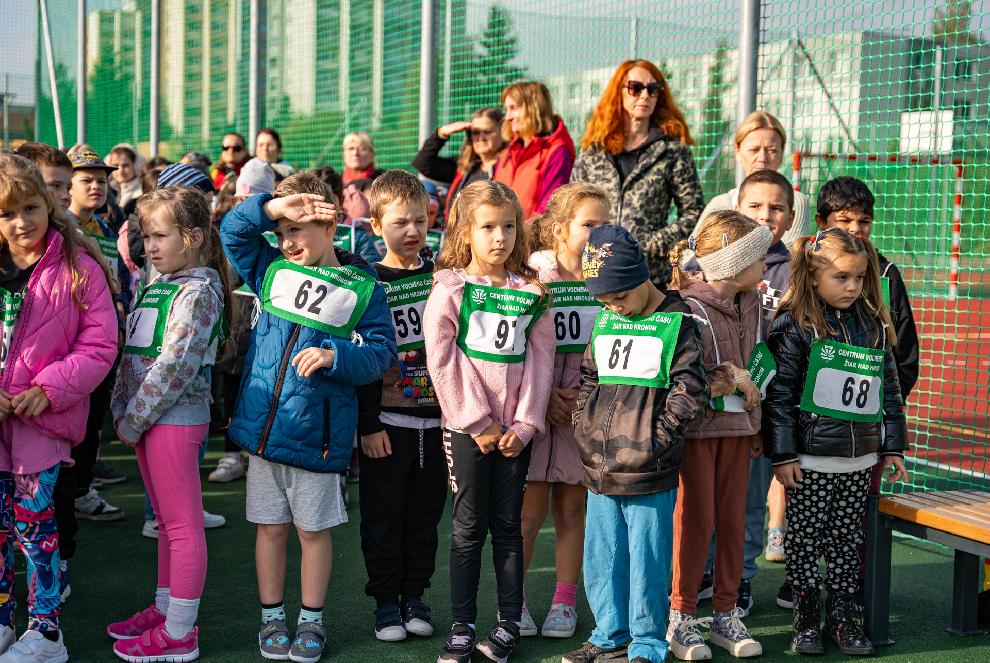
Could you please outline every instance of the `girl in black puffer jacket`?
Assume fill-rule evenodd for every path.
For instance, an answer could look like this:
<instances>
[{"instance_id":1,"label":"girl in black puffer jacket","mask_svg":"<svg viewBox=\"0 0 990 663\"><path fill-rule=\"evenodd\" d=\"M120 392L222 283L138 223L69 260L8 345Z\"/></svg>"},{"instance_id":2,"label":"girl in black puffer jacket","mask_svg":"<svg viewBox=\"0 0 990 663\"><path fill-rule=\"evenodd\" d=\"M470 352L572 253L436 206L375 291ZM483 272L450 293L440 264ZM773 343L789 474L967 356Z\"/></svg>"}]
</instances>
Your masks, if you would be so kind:
<instances>
[{"instance_id":1,"label":"girl in black puffer jacket","mask_svg":"<svg viewBox=\"0 0 990 663\"><path fill-rule=\"evenodd\" d=\"M790 285L768 334L768 344L779 370L768 388L764 407L772 414L763 421L764 442L776 476L787 490L786 574L794 594L794 635L790 650L800 653L823 653L820 625L818 557L823 550L827 561L828 610L826 632L846 654L873 654L873 646L851 616L860 589L858 548L862 540L860 525L864 514L872 466L879 462L893 468L888 481L904 479L905 419L892 346L894 342L891 319L882 299L877 255L868 240L859 239L839 229L830 229L794 243Z\"/></svg>"}]
</instances>

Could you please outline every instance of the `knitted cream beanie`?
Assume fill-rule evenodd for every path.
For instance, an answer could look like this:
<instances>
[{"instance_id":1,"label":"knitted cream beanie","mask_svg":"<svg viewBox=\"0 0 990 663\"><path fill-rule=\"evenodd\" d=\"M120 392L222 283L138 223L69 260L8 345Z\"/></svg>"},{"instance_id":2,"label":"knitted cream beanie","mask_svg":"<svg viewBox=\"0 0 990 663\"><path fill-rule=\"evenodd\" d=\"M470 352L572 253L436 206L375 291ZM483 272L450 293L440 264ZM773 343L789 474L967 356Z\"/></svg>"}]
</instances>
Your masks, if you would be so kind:
<instances>
[{"instance_id":1,"label":"knitted cream beanie","mask_svg":"<svg viewBox=\"0 0 990 663\"><path fill-rule=\"evenodd\" d=\"M749 233L736 241L730 243L727 234L723 233L722 238L723 248L703 257L697 256L697 261L707 281L714 281L731 279L765 256L773 240L773 233L766 226L758 226ZM691 238L690 243L696 245L695 238Z\"/></svg>"}]
</instances>

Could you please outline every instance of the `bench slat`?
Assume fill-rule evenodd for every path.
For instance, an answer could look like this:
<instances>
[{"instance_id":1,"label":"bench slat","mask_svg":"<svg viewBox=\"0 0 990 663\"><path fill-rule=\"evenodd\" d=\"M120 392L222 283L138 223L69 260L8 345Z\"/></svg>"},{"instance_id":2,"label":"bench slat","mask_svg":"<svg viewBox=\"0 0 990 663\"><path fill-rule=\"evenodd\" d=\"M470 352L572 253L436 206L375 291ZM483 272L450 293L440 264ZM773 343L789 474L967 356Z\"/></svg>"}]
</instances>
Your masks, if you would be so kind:
<instances>
[{"instance_id":1,"label":"bench slat","mask_svg":"<svg viewBox=\"0 0 990 663\"><path fill-rule=\"evenodd\" d=\"M917 493L883 497L879 502L879 509L882 513L984 543L990 544L990 494L976 491L948 491L944 492Z\"/></svg>"}]
</instances>

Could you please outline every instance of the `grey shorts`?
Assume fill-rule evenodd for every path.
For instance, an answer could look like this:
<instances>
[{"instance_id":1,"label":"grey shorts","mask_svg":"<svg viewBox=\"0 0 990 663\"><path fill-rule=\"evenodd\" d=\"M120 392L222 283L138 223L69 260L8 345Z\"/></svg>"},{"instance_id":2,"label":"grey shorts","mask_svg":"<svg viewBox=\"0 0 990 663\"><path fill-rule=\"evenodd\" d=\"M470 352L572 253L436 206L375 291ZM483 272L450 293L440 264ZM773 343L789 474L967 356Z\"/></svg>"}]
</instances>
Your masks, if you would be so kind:
<instances>
[{"instance_id":1,"label":"grey shorts","mask_svg":"<svg viewBox=\"0 0 990 663\"><path fill-rule=\"evenodd\" d=\"M271 462L256 456L250 456L247 474L246 505L246 517L248 521L257 524L293 524L301 530L315 532L348 522L347 515L342 496L340 475L314 472Z\"/></svg>"}]
</instances>

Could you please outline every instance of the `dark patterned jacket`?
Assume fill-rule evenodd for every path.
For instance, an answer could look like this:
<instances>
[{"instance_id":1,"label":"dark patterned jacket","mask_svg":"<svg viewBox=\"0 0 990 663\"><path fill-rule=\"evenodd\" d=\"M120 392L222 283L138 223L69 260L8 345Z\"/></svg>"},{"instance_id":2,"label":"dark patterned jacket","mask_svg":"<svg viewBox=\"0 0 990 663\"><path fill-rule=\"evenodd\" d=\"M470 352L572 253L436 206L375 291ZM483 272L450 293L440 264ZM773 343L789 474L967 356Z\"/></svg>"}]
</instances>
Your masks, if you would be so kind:
<instances>
[{"instance_id":1,"label":"dark patterned jacket","mask_svg":"<svg viewBox=\"0 0 990 663\"><path fill-rule=\"evenodd\" d=\"M688 237L697 222L704 207L702 189L689 148L676 139L661 134L659 138L645 147L638 162L622 183L615 157L596 145L580 153L572 170L571 181L593 183L605 189L611 202L611 222L629 230L640 244L647 258L652 280L663 291L671 279L671 268L667 254L677 241ZM668 222L671 203L677 207L677 218Z\"/></svg>"},{"instance_id":2,"label":"dark patterned jacket","mask_svg":"<svg viewBox=\"0 0 990 663\"><path fill-rule=\"evenodd\" d=\"M686 426L702 413L711 396L702 362L702 341L698 325L693 317L686 315L681 326L671 367L669 389L600 383L592 345L586 351L581 368L581 386L572 420L584 471L584 485L595 493L610 495L640 495L668 491L677 487ZM691 310L676 292L668 290L657 311L690 314Z\"/></svg>"}]
</instances>

